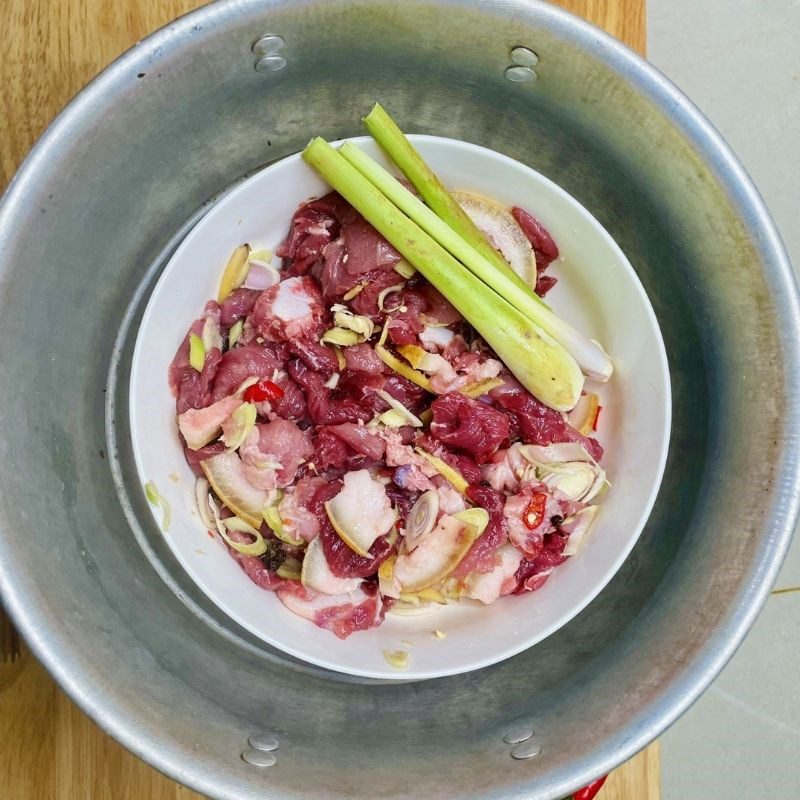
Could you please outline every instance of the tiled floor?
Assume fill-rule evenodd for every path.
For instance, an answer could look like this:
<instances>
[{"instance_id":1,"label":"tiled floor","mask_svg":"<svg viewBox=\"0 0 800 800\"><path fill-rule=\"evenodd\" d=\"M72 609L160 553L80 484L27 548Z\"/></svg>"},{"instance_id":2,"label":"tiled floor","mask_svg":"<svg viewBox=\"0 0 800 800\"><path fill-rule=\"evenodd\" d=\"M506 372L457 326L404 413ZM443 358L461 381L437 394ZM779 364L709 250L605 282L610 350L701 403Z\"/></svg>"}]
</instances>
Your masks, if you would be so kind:
<instances>
[{"instance_id":1,"label":"tiled floor","mask_svg":"<svg viewBox=\"0 0 800 800\"><path fill-rule=\"evenodd\" d=\"M800 270L800 0L648 0L648 51L650 59L693 99L721 131L750 172L778 224L796 268ZM800 593L773 596L743 646L710 690L662 739L663 800L715 800L732 797L759 800L800 797ZM800 586L800 536L784 567L778 586Z\"/></svg>"}]
</instances>

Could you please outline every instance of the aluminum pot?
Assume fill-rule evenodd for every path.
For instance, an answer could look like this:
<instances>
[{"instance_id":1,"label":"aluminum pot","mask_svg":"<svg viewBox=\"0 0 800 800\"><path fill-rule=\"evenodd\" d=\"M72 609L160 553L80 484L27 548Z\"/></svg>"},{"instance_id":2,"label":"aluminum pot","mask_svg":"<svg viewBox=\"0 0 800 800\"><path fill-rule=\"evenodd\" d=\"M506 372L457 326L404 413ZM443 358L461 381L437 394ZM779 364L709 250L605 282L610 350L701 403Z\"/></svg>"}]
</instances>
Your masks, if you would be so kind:
<instances>
[{"instance_id":1,"label":"aluminum pot","mask_svg":"<svg viewBox=\"0 0 800 800\"><path fill-rule=\"evenodd\" d=\"M711 126L670 83L619 43L561 10L537 2L225 0L182 18L126 53L71 103L36 146L12 184L0 209L0 531L0 585L6 605L36 654L80 705L132 751L176 779L214 798L538 798L556 798L620 763L657 736L702 692L740 643L767 594L789 543L798 507L797 416L786 412L798 392L798 296L789 263L767 212L745 173ZM563 630L509 661L473 674L413 684L382 685L325 673L273 652L216 611L184 575L149 518L131 463L126 400L127 369L137 321L155 277L186 230L225 189L266 162L300 149L312 133L334 138L360 133L359 117L376 98L386 103L406 130L464 138L508 154L552 177L600 219L633 262L660 318L671 366L674 412L671 454L657 506L635 551L606 591ZM275 766L256 768L240 757L251 735L276 738ZM511 48L522 44L540 56L527 81L507 80ZM526 759L512 759L514 731L535 728Z\"/></svg>"}]
</instances>

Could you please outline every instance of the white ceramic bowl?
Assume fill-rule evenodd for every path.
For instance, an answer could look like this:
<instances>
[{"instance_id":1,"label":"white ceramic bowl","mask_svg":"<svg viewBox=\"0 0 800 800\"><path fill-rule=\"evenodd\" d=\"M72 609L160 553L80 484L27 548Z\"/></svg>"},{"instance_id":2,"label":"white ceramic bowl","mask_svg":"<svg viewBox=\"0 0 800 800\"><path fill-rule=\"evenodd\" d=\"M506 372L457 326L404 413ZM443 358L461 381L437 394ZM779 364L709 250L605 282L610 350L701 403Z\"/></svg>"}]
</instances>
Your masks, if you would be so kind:
<instances>
[{"instance_id":1,"label":"white ceramic bowl","mask_svg":"<svg viewBox=\"0 0 800 800\"><path fill-rule=\"evenodd\" d=\"M275 249L287 232L292 213L300 203L329 189L296 154L268 167L234 189L200 221L177 250L154 289L141 323L132 364L130 403L134 452L142 483L153 480L172 508L172 522L166 538L176 557L209 598L242 626L272 645L299 658L336 671L389 680L416 680L466 672L501 661L539 642L578 614L606 585L634 546L654 503L666 459L670 426L670 383L665 350L653 310L630 263L602 226L575 200L548 179L522 164L484 148L441 137L411 136L423 156L450 189L479 192L507 206L518 205L531 211L550 231L562 254L549 270L560 281L547 298L561 316L603 344L614 360L615 372L610 383L593 387L603 398L598 435L605 449L604 465L613 488L601 499L602 509L583 550L554 571L544 587L533 593L503 598L488 608L470 600L411 617L388 614L381 628L355 633L344 641L287 611L274 594L252 584L219 540L210 539L195 511L193 474L185 463L175 424L174 402L167 384L167 369L183 336L208 299L216 296L222 269L234 247L247 240L254 249ZM401 673L384 661L383 650L408 650L410 667ZM367 152L386 163L372 139L355 139ZM432 635L437 628L448 634L443 640Z\"/></svg>"}]
</instances>

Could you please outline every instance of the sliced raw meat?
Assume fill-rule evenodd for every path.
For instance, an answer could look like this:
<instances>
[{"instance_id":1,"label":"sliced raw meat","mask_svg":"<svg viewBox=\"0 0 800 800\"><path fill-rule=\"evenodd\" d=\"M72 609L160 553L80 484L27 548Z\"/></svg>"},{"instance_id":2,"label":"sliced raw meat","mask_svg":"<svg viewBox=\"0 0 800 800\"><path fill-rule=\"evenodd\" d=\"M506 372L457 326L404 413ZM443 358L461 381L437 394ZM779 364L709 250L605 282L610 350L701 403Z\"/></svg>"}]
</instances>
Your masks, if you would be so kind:
<instances>
[{"instance_id":1,"label":"sliced raw meat","mask_svg":"<svg viewBox=\"0 0 800 800\"><path fill-rule=\"evenodd\" d=\"M370 591L368 585L363 585L357 590L344 595L332 596L310 591L297 584L291 587L284 585L277 590L278 596L285 606L294 613L313 622L319 627L332 631L338 638L345 639L355 631L379 626L384 616L383 600L375 588Z\"/></svg>"},{"instance_id":2,"label":"sliced raw meat","mask_svg":"<svg viewBox=\"0 0 800 800\"><path fill-rule=\"evenodd\" d=\"M264 489L289 486L295 479L298 467L311 457L314 450L309 432L300 430L294 422L278 418L268 423L256 425L239 450L247 479L254 486Z\"/></svg>"},{"instance_id":3,"label":"sliced raw meat","mask_svg":"<svg viewBox=\"0 0 800 800\"><path fill-rule=\"evenodd\" d=\"M281 368L282 363L277 353L272 349L254 344L238 347L223 354L215 375L211 397L215 401L235 393L247 378L271 379L274 373Z\"/></svg>"},{"instance_id":4,"label":"sliced raw meat","mask_svg":"<svg viewBox=\"0 0 800 800\"><path fill-rule=\"evenodd\" d=\"M349 448L358 453L376 461L383 458L385 449L385 443L380 437L365 426L352 423L344 423L326 428L347 444Z\"/></svg>"},{"instance_id":5,"label":"sliced raw meat","mask_svg":"<svg viewBox=\"0 0 800 800\"><path fill-rule=\"evenodd\" d=\"M291 359L288 365L289 374L292 378L304 391L308 415L316 425L333 425L348 422L368 421L372 416L372 412L368 408L364 408L351 398L347 397L342 397L341 392L329 389L324 385L325 381L324 377L308 368L304 363L297 359Z\"/></svg>"},{"instance_id":6,"label":"sliced raw meat","mask_svg":"<svg viewBox=\"0 0 800 800\"><path fill-rule=\"evenodd\" d=\"M360 217L358 219L344 226L341 233L344 242L347 258L344 264L345 270L352 275L359 276L378 269L389 270L400 260L401 256L367 221Z\"/></svg>"},{"instance_id":7,"label":"sliced raw meat","mask_svg":"<svg viewBox=\"0 0 800 800\"><path fill-rule=\"evenodd\" d=\"M494 453L504 441L508 440L510 429L506 415L485 404L469 398L455 391L439 397L431 406L433 417L430 427L431 436L447 445L476 455L485 456Z\"/></svg>"},{"instance_id":8,"label":"sliced raw meat","mask_svg":"<svg viewBox=\"0 0 800 800\"><path fill-rule=\"evenodd\" d=\"M240 288L233 291L223 302L221 308L221 318L220 320L223 325L229 326L246 317L251 313L256 302L262 291L244 288Z\"/></svg>"},{"instance_id":9,"label":"sliced raw meat","mask_svg":"<svg viewBox=\"0 0 800 800\"><path fill-rule=\"evenodd\" d=\"M384 368L384 364L376 353L373 347L368 344L361 344L343 348L345 359L347 369L357 372L362 372L370 374L381 374Z\"/></svg>"},{"instance_id":10,"label":"sliced raw meat","mask_svg":"<svg viewBox=\"0 0 800 800\"><path fill-rule=\"evenodd\" d=\"M576 442L581 444L597 462L602 458L603 450L596 439L583 436L568 423L562 414L544 405L523 388L509 372L505 371L500 376L505 383L488 393L496 405L512 414L523 440L530 444L548 445L557 442Z\"/></svg>"}]
</instances>

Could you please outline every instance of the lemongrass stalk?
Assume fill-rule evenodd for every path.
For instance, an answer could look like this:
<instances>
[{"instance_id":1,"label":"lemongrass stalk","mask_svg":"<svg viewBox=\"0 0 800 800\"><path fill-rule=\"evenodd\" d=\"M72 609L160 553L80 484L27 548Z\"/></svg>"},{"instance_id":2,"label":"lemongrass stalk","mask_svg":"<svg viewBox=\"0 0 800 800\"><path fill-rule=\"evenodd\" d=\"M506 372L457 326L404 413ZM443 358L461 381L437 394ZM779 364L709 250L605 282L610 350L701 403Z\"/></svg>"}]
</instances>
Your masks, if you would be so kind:
<instances>
[{"instance_id":1,"label":"lemongrass stalk","mask_svg":"<svg viewBox=\"0 0 800 800\"><path fill-rule=\"evenodd\" d=\"M576 404L583 386L583 377L577 364L567 350L467 269L403 213L338 152L322 139L317 137L304 149L303 158L402 254L474 327L524 386L543 403L559 411L567 411Z\"/></svg>"},{"instance_id":2,"label":"lemongrass stalk","mask_svg":"<svg viewBox=\"0 0 800 800\"><path fill-rule=\"evenodd\" d=\"M372 110L363 120L370 133L417 190L427 204L438 216L490 262L497 270L533 296L541 305L546 305L530 288L524 279L515 272L461 207L427 164L392 118L381 105L376 103Z\"/></svg>"},{"instance_id":3,"label":"lemongrass stalk","mask_svg":"<svg viewBox=\"0 0 800 800\"><path fill-rule=\"evenodd\" d=\"M511 304L568 350L589 377L603 381L610 379L613 369L610 359L598 342L590 340L555 314L549 308L534 301L535 296L528 290L523 290L504 273L499 271L476 249L386 170L350 141L340 147L341 154L397 207L416 223L438 243Z\"/></svg>"}]
</instances>

